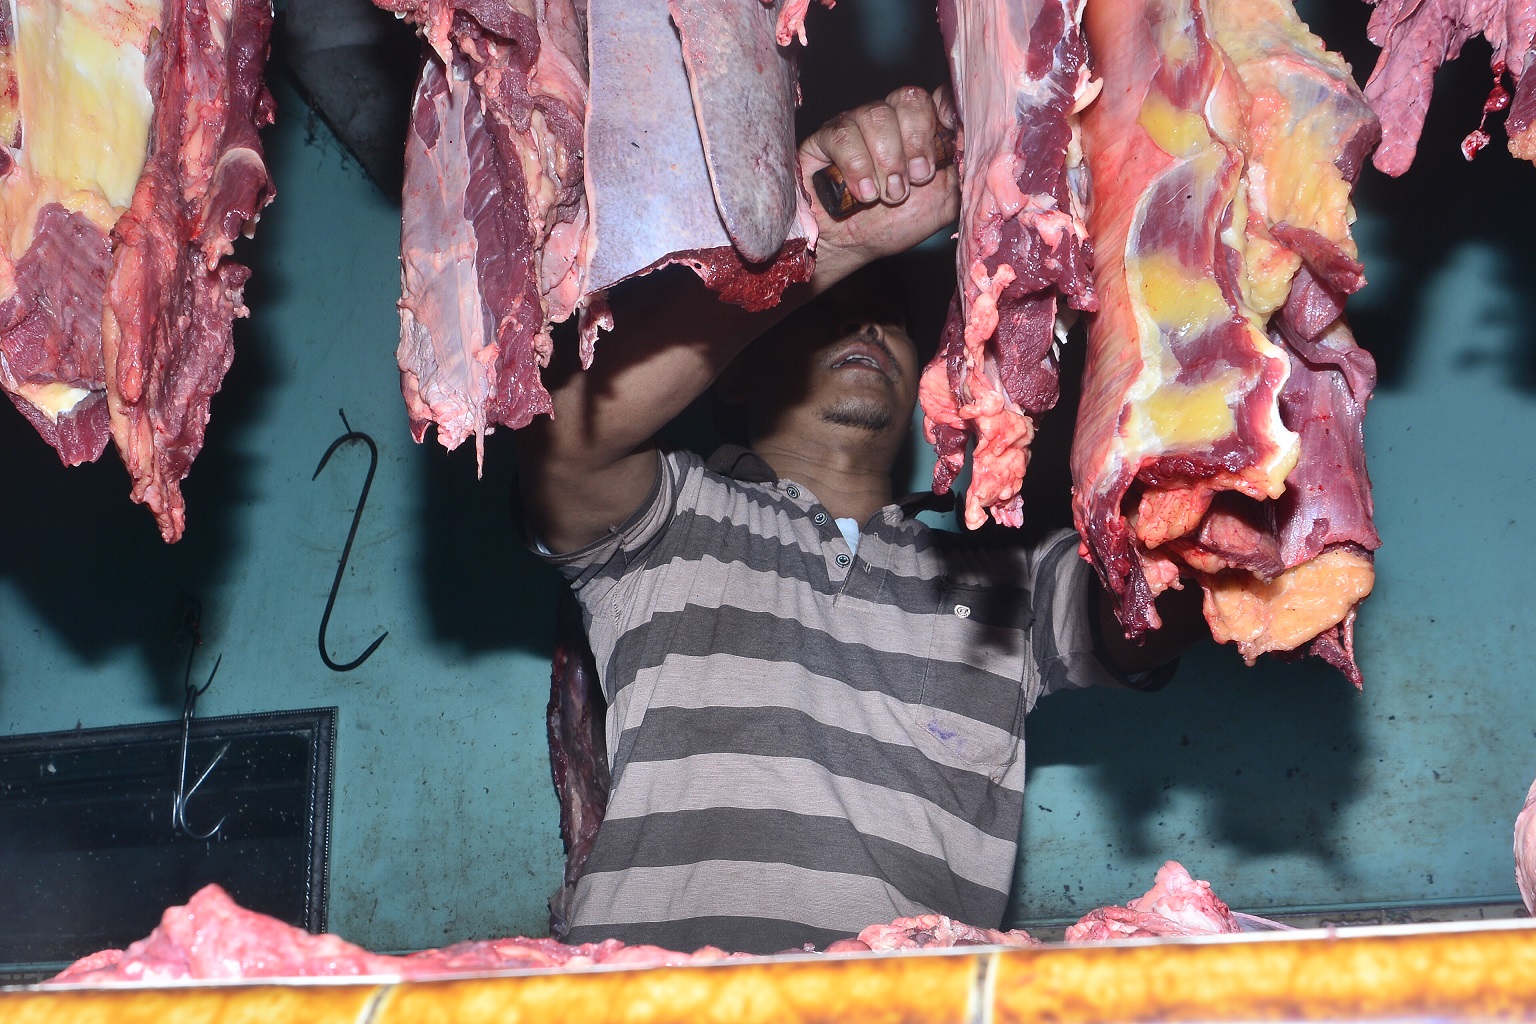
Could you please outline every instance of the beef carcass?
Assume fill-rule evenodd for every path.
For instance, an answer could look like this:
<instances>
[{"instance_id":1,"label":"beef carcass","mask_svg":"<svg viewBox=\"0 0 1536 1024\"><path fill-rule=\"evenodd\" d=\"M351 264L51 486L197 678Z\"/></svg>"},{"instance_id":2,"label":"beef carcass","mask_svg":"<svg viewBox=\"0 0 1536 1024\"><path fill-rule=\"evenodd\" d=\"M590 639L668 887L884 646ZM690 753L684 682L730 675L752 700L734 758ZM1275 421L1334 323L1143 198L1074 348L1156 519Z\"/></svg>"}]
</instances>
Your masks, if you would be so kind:
<instances>
[{"instance_id":1,"label":"beef carcass","mask_svg":"<svg viewBox=\"0 0 1536 1024\"><path fill-rule=\"evenodd\" d=\"M1234 640L1249 664L1262 652L1291 652L1307 644L1360 685L1351 647L1354 609L1371 589L1376 546L1360 423L1374 378L1374 363L1355 344L1342 318L1343 298L1364 284L1350 232L1350 185L1378 135L1377 122L1342 62L1305 29L1287 0L1133 0L1089 6L1085 23L1105 89L1084 117L1084 148L1096 187L1089 213L1100 311L1090 318L1088 359L1073 451L1074 514L1085 550L1111 592L1126 635L1134 639L1161 625L1152 602L1160 592L1191 576L1205 589L1205 615L1217 639Z\"/></svg>"},{"instance_id":2,"label":"beef carcass","mask_svg":"<svg viewBox=\"0 0 1536 1024\"><path fill-rule=\"evenodd\" d=\"M1087 184L1079 143L1077 114L1094 95L1080 23L1085 0L942 0L938 9L963 130L960 161L962 209L957 261L960 289L946 325L940 352L924 371L920 391L927 437L937 448L934 490L946 492L963 464L968 443L974 437L972 476L963 519L974 530L990 515L999 522L1017 526L1021 521L1020 489L1034 432L1034 418L1054 405L1059 394L1055 356L1059 300L1080 311L1096 308L1088 270L1091 254L1083 218Z\"/></svg>"},{"instance_id":3,"label":"beef carcass","mask_svg":"<svg viewBox=\"0 0 1536 1024\"><path fill-rule=\"evenodd\" d=\"M1159 869L1152 888L1143 896L1129 901L1125 907L1112 906L1094 909L1067 929L1064 937L1067 942L1086 942L1136 938L1154 938L1237 933L1242 929L1227 904L1215 895L1209 882L1194 879L1182 865L1169 860Z\"/></svg>"},{"instance_id":4,"label":"beef carcass","mask_svg":"<svg viewBox=\"0 0 1536 1024\"><path fill-rule=\"evenodd\" d=\"M0 15L0 385L68 465L92 461L113 437L133 479L132 498L149 505L167 542L180 538L185 514L180 485L203 442L211 398L232 361L231 321L246 312L240 297L249 271L228 260L236 233L249 230L273 194L257 132L272 120L272 102L262 80L272 16L268 0L241 0L223 5L92 0L21 0Z\"/></svg>"},{"instance_id":5,"label":"beef carcass","mask_svg":"<svg viewBox=\"0 0 1536 1024\"><path fill-rule=\"evenodd\" d=\"M1528 0L1367 0L1375 5L1368 27L1368 37L1382 49L1364 91L1381 119L1383 138L1373 160L1379 171L1400 176L1411 165L1430 101L1435 71L1445 62L1456 58L1465 44L1475 36L1484 35L1492 48L1493 86L1483 114L1508 108L1505 124L1509 151L1519 159L1536 160L1536 84L1524 74L1536 56L1536 4ZM1462 150L1469 160L1490 140L1483 123L1464 140ZM1513 101L1503 83L1507 74L1514 82Z\"/></svg>"}]
</instances>

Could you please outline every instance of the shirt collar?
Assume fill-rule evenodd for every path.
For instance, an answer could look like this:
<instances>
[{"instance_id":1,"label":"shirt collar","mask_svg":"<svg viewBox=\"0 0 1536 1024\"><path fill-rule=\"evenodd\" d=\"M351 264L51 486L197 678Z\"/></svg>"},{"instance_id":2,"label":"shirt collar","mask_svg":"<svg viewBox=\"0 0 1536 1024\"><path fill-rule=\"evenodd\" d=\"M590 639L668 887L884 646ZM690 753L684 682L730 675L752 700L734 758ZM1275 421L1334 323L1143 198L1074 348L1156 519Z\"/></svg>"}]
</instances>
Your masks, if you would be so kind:
<instances>
[{"instance_id":1,"label":"shirt collar","mask_svg":"<svg viewBox=\"0 0 1536 1024\"><path fill-rule=\"evenodd\" d=\"M779 482L779 477L767 462L750 449L740 445L728 444L719 447L706 462L707 469L741 482L751 483L774 484ZM952 493L936 494L931 491L918 491L900 498L895 503L905 517L910 517L922 511L949 512L954 509L954 497Z\"/></svg>"}]
</instances>

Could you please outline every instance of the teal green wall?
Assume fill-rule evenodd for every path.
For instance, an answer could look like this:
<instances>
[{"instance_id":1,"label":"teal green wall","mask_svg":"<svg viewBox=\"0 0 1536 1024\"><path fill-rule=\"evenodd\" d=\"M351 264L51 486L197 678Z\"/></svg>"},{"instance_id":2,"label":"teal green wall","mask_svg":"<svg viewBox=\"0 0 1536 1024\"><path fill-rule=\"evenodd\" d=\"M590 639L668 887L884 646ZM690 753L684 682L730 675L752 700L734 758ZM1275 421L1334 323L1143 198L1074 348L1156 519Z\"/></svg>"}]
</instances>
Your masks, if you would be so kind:
<instances>
[{"instance_id":1,"label":"teal green wall","mask_svg":"<svg viewBox=\"0 0 1536 1024\"><path fill-rule=\"evenodd\" d=\"M279 196L240 255L254 266L249 319L236 325L236 363L214 405L207 447L187 483L188 533L178 546L161 545L148 513L126 501L127 478L116 458L66 472L15 413L0 411L0 732L17 733L168 719L178 715L185 649L175 646L173 614L184 591L206 606L199 676L221 652L224 666L198 710L207 715L336 704L339 708L330 928L379 950L544 929L546 897L559 881L560 851L543 737L554 580L517 546L505 520L512 454L504 434L491 438L484 480L475 480L473 455L410 442L395 374L398 214L275 73L280 122L266 137ZM1176 856L1246 910L1513 899L1510 824L1536 768L1536 715L1527 686L1536 561L1525 535L1535 498L1536 340L1532 333L1536 171L1492 150L1470 166L1454 151L1486 89L1476 57L1448 80L1419 165L1400 183L1369 172L1360 192L1360 228L1371 285L1351 306L1358 333L1384 369L1367 424L1382 536L1378 590L1363 608L1358 633L1364 695L1322 665L1244 667L1228 650L1196 653L1163 694L1075 693L1048 700L1029 722L1030 780L1016 918L1059 919L1142 890L1161 859ZM324 448L343 430L336 409L379 442L381 462L332 623L333 653L346 659L386 628L390 636L369 663L347 675L325 669L314 636L366 463L362 449L344 449L316 482L309 479ZM869 74L835 94L853 101L908 78L929 79L935 55L894 36L863 63ZM845 35L883 38L877 0L849 0L811 41L852 60ZM1067 436L1059 417L1043 429L1030 515L1040 524L1058 514L1064 493L1049 436ZM942 250L931 273L935 295L951 286ZM823 72L807 65L807 97L825 96Z\"/></svg>"}]
</instances>

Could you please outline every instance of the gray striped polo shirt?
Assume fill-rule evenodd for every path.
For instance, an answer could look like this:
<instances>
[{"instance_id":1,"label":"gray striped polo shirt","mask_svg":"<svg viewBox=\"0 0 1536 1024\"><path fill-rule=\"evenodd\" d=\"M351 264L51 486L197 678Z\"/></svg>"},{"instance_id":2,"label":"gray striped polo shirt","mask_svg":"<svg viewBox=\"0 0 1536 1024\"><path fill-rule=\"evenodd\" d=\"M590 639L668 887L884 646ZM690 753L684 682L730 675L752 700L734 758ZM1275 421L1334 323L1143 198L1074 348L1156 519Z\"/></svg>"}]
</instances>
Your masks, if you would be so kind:
<instances>
[{"instance_id":1,"label":"gray striped polo shirt","mask_svg":"<svg viewBox=\"0 0 1536 1024\"><path fill-rule=\"evenodd\" d=\"M1054 690L1120 680L1096 657L1088 610L1091 571L1068 530L1026 547L1015 531L965 535L929 528L892 504L864 524L856 556L816 496L748 454L766 482L748 482L715 472L692 452L663 453L656 487L646 505L612 534L573 554L547 557L569 577L582 605L610 709L606 727L613 782L607 813L577 889L568 942L615 938L687 950L706 944L757 953L825 943L897 917L935 911L975 925L998 926L1004 913L1020 829L1024 783L1023 718L1041 696Z\"/></svg>"}]
</instances>

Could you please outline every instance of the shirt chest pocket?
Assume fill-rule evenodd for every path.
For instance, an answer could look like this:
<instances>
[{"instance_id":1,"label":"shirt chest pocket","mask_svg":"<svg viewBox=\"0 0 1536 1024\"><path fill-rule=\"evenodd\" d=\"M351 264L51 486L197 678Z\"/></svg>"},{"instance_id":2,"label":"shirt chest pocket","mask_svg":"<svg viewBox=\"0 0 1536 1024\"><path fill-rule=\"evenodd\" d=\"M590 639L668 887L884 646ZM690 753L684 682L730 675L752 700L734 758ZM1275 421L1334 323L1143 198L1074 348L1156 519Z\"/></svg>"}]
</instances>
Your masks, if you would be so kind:
<instances>
[{"instance_id":1,"label":"shirt chest pocket","mask_svg":"<svg viewBox=\"0 0 1536 1024\"><path fill-rule=\"evenodd\" d=\"M919 742L932 754L979 766L1004 767L1015 758L1024 715L1023 680L1033 614L1028 592L1016 588L945 583L939 589L919 701Z\"/></svg>"}]
</instances>

